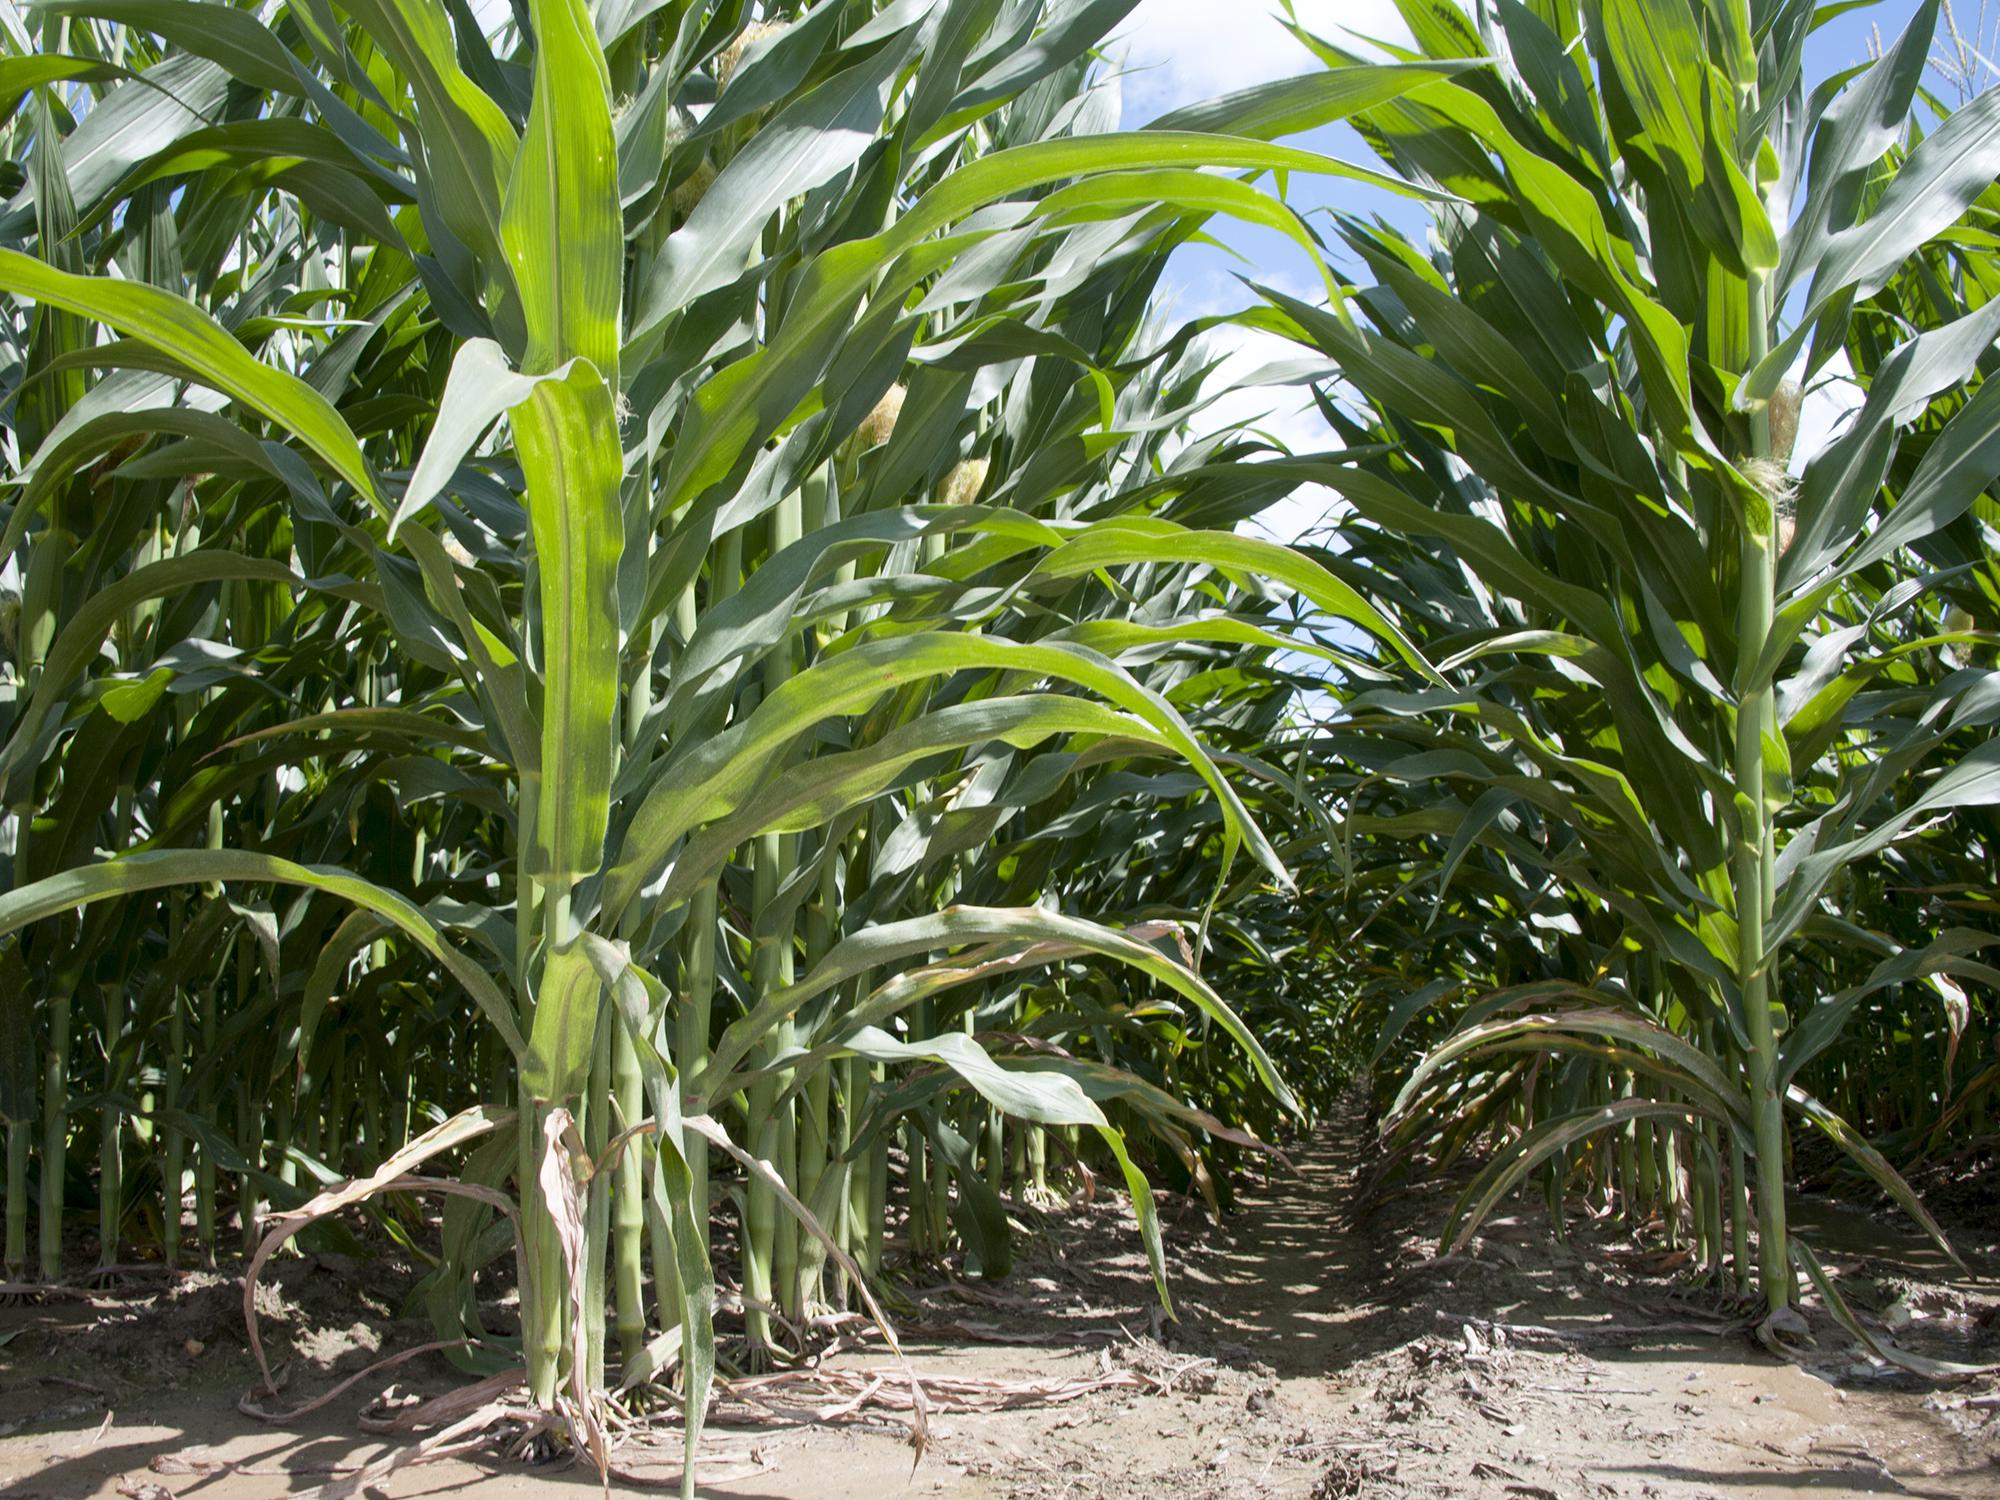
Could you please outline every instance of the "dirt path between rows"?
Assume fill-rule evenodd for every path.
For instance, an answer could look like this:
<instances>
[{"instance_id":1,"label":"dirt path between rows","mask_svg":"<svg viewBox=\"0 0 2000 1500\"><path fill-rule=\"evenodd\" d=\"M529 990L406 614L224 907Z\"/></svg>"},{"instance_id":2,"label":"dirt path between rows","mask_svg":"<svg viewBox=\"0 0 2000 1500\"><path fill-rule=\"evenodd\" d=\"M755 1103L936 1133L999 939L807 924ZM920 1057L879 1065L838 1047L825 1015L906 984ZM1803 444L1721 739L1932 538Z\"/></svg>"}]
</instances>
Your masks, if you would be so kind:
<instances>
[{"instance_id":1,"label":"dirt path between rows","mask_svg":"<svg viewBox=\"0 0 2000 1500\"><path fill-rule=\"evenodd\" d=\"M1167 1228L1179 1323L1158 1318L1129 1214L1107 1200L1044 1216L1015 1276L1002 1284L931 1280L910 1290L899 1315L914 1368L934 1383L929 1452L913 1472L897 1364L874 1350L834 1356L823 1369L740 1390L721 1404L706 1449L703 1492L749 1500L881 1500L900 1495L1011 1500L1267 1497L1493 1497L1497 1500L1905 1495L1947 1500L2000 1497L2000 1409L1978 1402L1994 1379L1939 1393L1868 1368L1849 1339L1821 1316L1810 1369L1779 1362L1727 1327L1740 1309L1713 1292L1645 1274L1646 1253L1580 1225L1570 1249L1553 1248L1539 1212L1496 1221L1468 1255L1436 1260L1433 1239L1452 1185L1399 1187L1353 1224L1365 1126L1351 1107L1300 1146L1295 1167L1249 1187L1225 1230L1206 1229L1191 1208ZM310 1492L393 1450L356 1426L377 1380L299 1423L274 1429L236 1411L252 1373L229 1280L186 1278L163 1291L157 1279L102 1296L0 1310L0 1495L13 1500L197 1496L227 1500ZM281 1261L268 1302L275 1338L294 1358L289 1400L305 1400L377 1355L423 1341L423 1326L393 1317L393 1298L337 1256ZM1906 1276L1876 1256L1903 1243L1850 1211L1836 1263L1853 1302L1886 1313L1904 1341L1960 1358L2000 1359L1993 1283ZM492 1455L405 1468L368 1495L552 1496L597 1490L595 1473L564 1464L529 1466ZM666 1422L621 1446L619 1494L678 1484L678 1430ZM434 1395L455 1377L418 1364L402 1391ZM1967 1259L1990 1272L1998 1249L1973 1230ZM846 1406L835 1422L800 1420Z\"/></svg>"}]
</instances>

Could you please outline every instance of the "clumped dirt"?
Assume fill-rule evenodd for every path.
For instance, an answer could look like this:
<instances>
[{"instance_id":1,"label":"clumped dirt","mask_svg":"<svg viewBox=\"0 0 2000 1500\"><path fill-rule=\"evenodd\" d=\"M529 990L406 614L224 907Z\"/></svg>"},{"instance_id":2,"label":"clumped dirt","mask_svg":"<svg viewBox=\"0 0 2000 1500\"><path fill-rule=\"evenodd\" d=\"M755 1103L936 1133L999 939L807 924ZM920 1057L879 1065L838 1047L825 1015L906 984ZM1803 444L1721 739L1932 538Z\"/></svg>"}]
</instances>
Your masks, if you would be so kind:
<instances>
[{"instance_id":1,"label":"clumped dirt","mask_svg":"<svg viewBox=\"0 0 2000 1500\"><path fill-rule=\"evenodd\" d=\"M1815 1344L1794 1364L1756 1347L1741 1302L1689 1280L1683 1257L1582 1222L1559 1247L1538 1210L1494 1221L1464 1255L1433 1253L1453 1182L1406 1184L1358 1213L1364 1122L1349 1109L1294 1153L1297 1170L1246 1185L1240 1212L1218 1230L1185 1203L1166 1211L1177 1321L1159 1314L1135 1231L1122 1204L1106 1198L1022 1221L1033 1233L1015 1275L1002 1283L919 1277L897 1301L909 1368L872 1343L832 1355L816 1369L739 1382L722 1394L703 1454L703 1492L755 1500L876 1500L900 1495L992 1500L1489 1497L1499 1500L1717 1500L1721 1497L1910 1495L1957 1500L2000 1493L2000 1379L1934 1389L1872 1363L1819 1307L1807 1305ZM0 1310L0 1494L10 1500L188 1496L241 1500L320 1490L394 1448L362 1428L364 1409L382 1386L399 1380L383 1411L464 1383L433 1357L369 1381L302 1420L272 1427L237 1410L254 1377L232 1279L136 1272L122 1287ZM1958 1246L1976 1274L1967 1276L1909 1235L1867 1214L1806 1200L1799 1215L1865 1323L1910 1350L1962 1361L2000 1361L1999 1249L1978 1217ZM259 1304L276 1355L292 1362L286 1400L304 1402L385 1354L424 1342L429 1326L395 1316L411 1272L392 1263L310 1255L277 1262ZM404 1469L367 1494L520 1497L595 1492L593 1470L485 1452ZM678 1486L679 1432L670 1417L625 1430L615 1493ZM912 1468L908 1368L922 1375L931 1411L929 1452Z\"/></svg>"}]
</instances>

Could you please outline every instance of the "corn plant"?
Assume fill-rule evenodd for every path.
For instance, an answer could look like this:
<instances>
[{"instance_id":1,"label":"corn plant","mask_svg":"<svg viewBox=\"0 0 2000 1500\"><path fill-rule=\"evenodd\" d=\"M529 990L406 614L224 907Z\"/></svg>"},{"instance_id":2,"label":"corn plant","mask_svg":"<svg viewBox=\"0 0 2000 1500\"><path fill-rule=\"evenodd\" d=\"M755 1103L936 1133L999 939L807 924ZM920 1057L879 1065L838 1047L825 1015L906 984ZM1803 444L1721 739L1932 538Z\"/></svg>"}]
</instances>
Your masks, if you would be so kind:
<instances>
[{"instance_id":1,"label":"corn plant","mask_svg":"<svg viewBox=\"0 0 2000 1500\"><path fill-rule=\"evenodd\" d=\"M889 1214L886 1133L904 1131L914 1249L956 1238L1003 1270L1008 1117L1040 1186L1047 1131L1084 1132L1124 1174L1157 1275L1164 1273L1149 1187L1112 1118L1151 1130L1198 1176L1200 1139L1252 1141L1189 1101L1198 1081L1138 1059L1177 1059L1198 1033L1234 1054L1232 1092L1294 1106L1263 1045L1195 964L1220 901L1285 866L1201 733L1215 683L1187 663L1285 643L1260 598L1288 590L1415 655L1359 591L1161 478L1203 372L1144 315L1165 256L1216 213L1274 227L1318 255L1300 219L1244 174L1324 172L1428 191L1267 139L1390 97L1435 72L1285 80L1145 132L1118 134L1090 50L1129 4L582 5L540 0L498 31L437 0L295 0L262 15L205 0L60 0L9 23L0 74L18 188L0 225L15 496L0 543L18 584L1 774L13 836L0 1111L8 1124L8 1267L24 1260L28 1165L39 1161L42 1274L58 1274L71 1148L92 1111L102 1259L114 1263L133 1201L121 1167L143 1160L169 1258L192 1180L197 1254L215 1256L219 1184L230 1177L251 1275L287 1236L358 1204L399 1237L427 1232L402 1195L443 1193L444 1257L422 1289L441 1334L478 1370L523 1362L529 1396L603 1462L594 1420L612 1327L626 1384L679 1374L690 1462L714 1368L713 1195L733 1197L749 1360L832 1296L868 1298ZM1053 859L1069 797L1178 806L1198 833L1155 894L1070 879ZM1076 1000L1108 960L1159 995L1088 1064L1044 1037L1099 1018ZM519 1336L483 1327L479 1278L519 1237Z\"/></svg>"},{"instance_id":2,"label":"corn plant","mask_svg":"<svg viewBox=\"0 0 2000 1500\"><path fill-rule=\"evenodd\" d=\"M1877 936L1842 906L1843 875L1933 821L1993 799L1991 713L1978 669L1909 672L1945 633L1914 624L1961 584L1930 562L1937 542L1989 496L2000 403L1980 378L1994 330L1987 259L1957 238L1968 214L1987 212L2000 153L2000 108L1985 94L1919 132L1911 113L1938 9L1927 3L1879 62L1810 89L1801 72L1811 8L1730 0L1551 0L1473 8L1404 5L1418 60L1462 70L1356 115L1355 126L1396 171L1454 193L1425 246L1353 217L1337 227L1372 279L1319 308L1273 291L1253 321L1323 353L1345 384L1327 392L1331 429L1351 450L1285 465L1343 494L1373 566L1399 582L1401 617L1451 683L1356 692L1347 711L1389 738L1365 769L1427 794L1411 808L1448 845L1441 885L1473 844L1489 847L1528 897L1559 890L1576 940L1543 987L1483 1005L1409 1077L1405 1105L1457 1059L1582 1050L1642 1081L1637 1098L1580 1097L1518 1137L1469 1194L1459 1232L1531 1167L1613 1125L1695 1119L1719 1129L1755 1167L1760 1291L1781 1328L1794 1283L1784 1195L1789 1111L1825 1131L1935 1232L1901 1178L1843 1121L1799 1086L1800 1069L1834 1042L1856 1002L1892 983L1972 965L1983 932ZM1800 389L1844 349L1868 398L1843 431L1814 453L1793 453ZM1866 975L1828 992L1792 960L1807 945L1874 950ZM1856 311L1911 274L1921 275L1935 323ZM1360 59L1300 31L1336 74Z\"/></svg>"}]
</instances>

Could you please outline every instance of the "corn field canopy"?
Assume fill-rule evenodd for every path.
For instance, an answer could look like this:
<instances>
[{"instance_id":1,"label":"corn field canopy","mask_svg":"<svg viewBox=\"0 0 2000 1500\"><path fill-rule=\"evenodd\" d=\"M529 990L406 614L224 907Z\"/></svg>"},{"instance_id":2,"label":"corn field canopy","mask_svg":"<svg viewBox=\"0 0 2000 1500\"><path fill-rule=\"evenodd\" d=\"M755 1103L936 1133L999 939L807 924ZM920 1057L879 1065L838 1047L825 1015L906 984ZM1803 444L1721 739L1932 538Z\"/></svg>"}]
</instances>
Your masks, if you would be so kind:
<instances>
[{"instance_id":1,"label":"corn field canopy","mask_svg":"<svg viewBox=\"0 0 2000 1500\"><path fill-rule=\"evenodd\" d=\"M605 1393L651 1382L679 1393L691 1454L716 1368L792 1357L818 1309L864 1307L911 1260L1005 1276L1018 1214L1086 1171L1125 1185L1169 1307L1153 1185L1227 1207L1230 1174L1370 1071L1395 1160L1482 1159L1446 1237L1456 1244L1516 1189L1619 1202L1698 1246L1701 1273L1756 1284L1775 1337L1814 1255L1785 1225L1793 1133L1805 1126L1942 1239L1904 1173L1985 1134L1996 1063L1996 618L2000 93L1943 98L1928 70L1936 0L1864 67L1808 77L1809 0L1406 0L1410 48L1360 51L1295 25L1300 72L1124 130L1105 46L1136 0L526 0L510 9L451 0L54 0L0 11L0 415L5 425L0 1066L8 1282L47 1282L140 1258L180 1264L368 1226L429 1266L418 1300L470 1374L522 1369L528 1399L601 1460ZM1176 324L1158 309L1170 256L1238 226L1283 238L1320 287L1306 300L1247 277L1240 313ZM1219 327L1291 348L1251 382L1314 404L1325 443L1299 452L1213 419ZM1245 523L1308 484L1339 497L1327 546L1260 541ZM1800 442L1800 407L1830 382L1854 395L1842 423ZM1303 187L1421 220L1294 210ZM495 1280L519 1286L518 1326L491 1326Z\"/></svg>"}]
</instances>

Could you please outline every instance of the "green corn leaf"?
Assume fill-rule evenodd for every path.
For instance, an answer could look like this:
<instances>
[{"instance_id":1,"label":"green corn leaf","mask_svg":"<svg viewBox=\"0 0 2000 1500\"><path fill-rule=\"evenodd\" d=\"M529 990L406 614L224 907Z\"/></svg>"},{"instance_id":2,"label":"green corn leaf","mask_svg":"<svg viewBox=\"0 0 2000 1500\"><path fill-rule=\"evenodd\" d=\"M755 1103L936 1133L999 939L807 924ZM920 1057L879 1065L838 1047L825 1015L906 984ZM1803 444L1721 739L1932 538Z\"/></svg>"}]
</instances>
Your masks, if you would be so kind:
<instances>
[{"instance_id":1,"label":"green corn leaf","mask_svg":"<svg viewBox=\"0 0 2000 1500\"><path fill-rule=\"evenodd\" d=\"M533 0L531 8L537 48L533 99L527 129L508 180L500 228L528 336L521 368L532 373L548 372L573 359L589 360L611 386L617 383L620 308L624 267L624 240L607 68L583 0Z\"/></svg>"},{"instance_id":2,"label":"green corn leaf","mask_svg":"<svg viewBox=\"0 0 2000 1500\"><path fill-rule=\"evenodd\" d=\"M418 127L411 138L429 167L425 174L447 228L477 258L499 301L507 301L502 204L520 140L502 109L471 80L459 63L445 9L417 0L339 0L342 7L392 60L410 86L416 105Z\"/></svg>"},{"instance_id":3,"label":"green corn leaf","mask_svg":"<svg viewBox=\"0 0 2000 1500\"><path fill-rule=\"evenodd\" d=\"M308 446L375 507L384 508L374 477L351 429L325 397L300 378L257 360L219 325L186 300L149 285L70 274L53 269L15 250L0 249L0 288L103 322L172 356L198 378L274 422Z\"/></svg>"},{"instance_id":4,"label":"green corn leaf","mask_svg":"<svg viewBox=\"0 0 2000 1500\"><path fill-rule=\"evenodd\" d=\"M547 953L537 990L521 1077L529 1096L545 1104L566 1105L581 1095L590 1070L593 1042L599 1022L603 989L595 959L581 944L573 943Z\"/></svg>"},{"instance_id":5,"label":"green corn leaf","mask_svg":"<svg viewBox=\"0 0 2000 1500\"><path fill-rule=\"evenodd\" d=\"M223 69L204 59L182 52L118 84L96 104L61 145L62 166L72 201L86 214L135 164L152 156L186 134L210 124L222 105L231 81ZM0 230L17 237L34 224L35 187L32 183L9 204L11 212L0 216Z\"/></svg>"},{"instance_id":6,"label":"green corn leaf","mask_svg":"<svg viewBox=\"0 0 2000 1500\"><path fill-rule=\"evenodd\" d=\"M615 753L619 671L618 565L625 538L620 496L622 465L612 393L594 367L578 359L567 376L541 381L511 415L515 439L527 484L529 513L540 574L544 677L540 762L550 777L539 800L533 874L571 880L596 872L604 858Z\"/></svg>"},{"instance_id":7,"label":"green corn leaf","mask_svg":"<svg viewBox=\"0 0 2000 1500\"><path fill-rule=\"evenodd\" d=\"M1172 1315L1172 1303L1167 1287L1164 1253L1150 1185L1131 1159L1123 1138L1073 1079L1056 1072L1031 1073L1000 1068L970 1037L948 1035L922 1042L902 1043L876 1028L864 1028L845 1041L845 1047L858 1055L880 1060L930 1060L944 1065L1005 1114L1045 1124L1091 1126L1114 1155L1129 1190L1161 1304Z\"/></svg>"},{"instance_id":8,"label":"green corn leaf","mask_svg":"<svg viewBox=\"0 0 2000 1500\"><path fill-rule=\"evenodd\" d=\"M196 0L33 0L32 13L54 16L92 16L161 36L184 52L211 60L238 81L258 89L293 95L302 91L285 48L254 14L228 5Z\"/></svg>"},{"instance_id":9,"label":"green corn leaf","mask_svg":"<svg viewBox=\"0 0 2000 1500\"><path fill-rule=\"evenodd\" d=\"M63 697L96 657L114 626L135 606L147 600L172 596L202 585L237 580L292 585L301 581L284 564L210 548L142 566L97 594L70 618L49 649L34 691L0 754L0 779L10 775L30 756L39 756L43 736Z\"/></svg>"},{"instance_id":10,"label":"green corn leaf","mask_svg":"<svg viewBox=\"0 0 2000 1500\"><path fill-rule=\"evenodd\" d=\"M139 853L53 875L0 894L0 936L75 907L169 886L236 881L291 886L323 891L384 919L430 954L461 983L516 1056L526 1051L505 996L484 972L447 943L422 911L401 897L337 868L303 865L269 855L240 850L212 849Z\"/></svg>"},{"instance_id":11,"label":"green corn leaf","mask_svg":"<svg viewBox=\"0 0 2000 1500\"><path fill-rule=\"evenodd\" d=\"M0 125L9 121L28 91L50 84L72 81L91 82L109 82L129 78L127 69L92 59L65 55L38 54L30 56L0 57Z\"/></svg>"},{"instance_id":12,"label":"green corn leaf","mask_svg":"<svg viewBox=\"0 0 2000 1500\"><path fill-rule=\"evenodd\" d=\"M1848 1124L1794 1084L1785 1090L1786 1103L1834 1141L1870 1178L1918 1224L1954 1265L1963 1268L1965 1264L1944 1232L1900 1174L1896 1172L1885 1157Z\"/></svg>"},{"instance_id":13,"label":"green corn leaf","mask_svg":"<svg viewBox=\"0 0 2000 1500\"><path fill-rule=\"evenodd\" d=\"M1148 130L1218 133L1265 140L1294 135L1342 120L1392 100L1414 87L1462 73L1478 65L1474 62L1427 59L1421 62L1325 69L1301 76L1270 81L1210 100L1181 107L1149 123Z\"/></svg>"},{"instance_id":14,"label":"green corn leaf","mask_svg":"<svg viewBox=\"0 0 2000 1500\"><path fill-rule=\"evenodd\" d=\"M1441 1255L1460 1252L1499 1204L1536 1167L1551 1156L1597 1134L1637 1120L1689 1120L1703 1113L1696 1104L1638 1099L1623 1099L1545 1119L1513 1140L1487 1163L1455 1202L1439 1240Z\"/></svg>"},{"instance_id":15,"label":"green corn leaf","mask_svg":"<svg viewBox=\"0 0 2000 1500\"><path fill-rule=\"evenodd\" d=\"M817 662L767 698L749 719L680 760L644 797L609 872L600 900L609 919L618 920L643 883L664 864L674 845L700 822L728 813L773 767L773 757L813 725L833 716L860 713L897 685L983 668L1051 676L1092 690L1156 727L1201 773L1223 805L1226 830L1224 868L1239 841L1247 839L1262 864L1282 870L1261 831L1247 817L1238 796L1171 707L1105 659L1072 646L1027 644L992 638L931 632L866 646Z\"/></svg>"}]
</instances>

